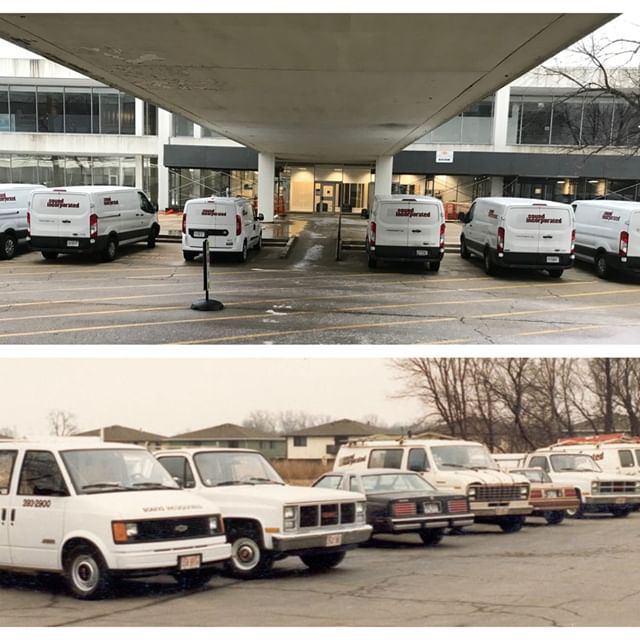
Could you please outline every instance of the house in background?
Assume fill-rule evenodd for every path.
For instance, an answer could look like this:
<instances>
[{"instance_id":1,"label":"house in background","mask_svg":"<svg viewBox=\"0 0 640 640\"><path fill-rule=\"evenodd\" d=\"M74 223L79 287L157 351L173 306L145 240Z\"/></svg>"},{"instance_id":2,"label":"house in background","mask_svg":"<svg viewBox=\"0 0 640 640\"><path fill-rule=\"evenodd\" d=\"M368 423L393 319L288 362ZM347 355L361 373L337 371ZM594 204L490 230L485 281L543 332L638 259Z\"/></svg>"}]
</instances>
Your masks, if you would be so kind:
<instances>
[{"instance_id":1,"label":"house in background","mask_svg":"<svg viewBox=\"0 0 640 640\"><path fill-rule=\"evenodd\" d=\"M112 425L106 427L75 433L72 435L79 437L102 437L104 442L113 442L133 444L155 449L163 447L167 437L139 429L135 429L118 425Z\"/></svg>"},{"instance_id":2,"label":"house in background","mask_svg":"<svg viewBox=\"0 0 640 640\"><path fill-rule=\"evenodd\" d=\"M255 429L228 423L183 433L167 438L163 445L170 448L210 446L232 448L248 448L257 450L270 459L287 457L287 438Z\"/></svg>"}]
</instances>

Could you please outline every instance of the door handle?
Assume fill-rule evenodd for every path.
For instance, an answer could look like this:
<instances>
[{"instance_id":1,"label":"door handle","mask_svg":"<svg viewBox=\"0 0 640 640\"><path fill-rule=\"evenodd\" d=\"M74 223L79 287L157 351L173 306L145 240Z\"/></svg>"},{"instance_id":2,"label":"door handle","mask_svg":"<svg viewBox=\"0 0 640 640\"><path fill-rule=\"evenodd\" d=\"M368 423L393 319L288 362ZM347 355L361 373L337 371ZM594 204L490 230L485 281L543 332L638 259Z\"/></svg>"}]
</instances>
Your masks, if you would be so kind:
<instances>
[{"instance_id":1,"label":"door handle","mask_svg":"<svg viewBox=\"0 0 640 640\"><path fill-rule=\"evenodd\" d=\"M12 526L14 524L16 511L15 508L11 510L10 522Z\"/></svg>"},{"instance_id":2,"label":"door handle","mask_svg":"<svg viewBox=\"0 0 640 640\"><path fill-rule=\"evenodd\" d=\"M554 237L551 235L542 235L543 239L551 239Z\"/></svg>"},{"instance_id":3,"label":"door handle","mask_svg":"<svg viewBox=\"0 0 640 640\"><path fill-rule=\"evenodd\" d=\"M4 524L6 519L6 508L3 508L1 513L0 524Z\"/></svg>"},{"instance_id":4,"label":"door handle","mask_svg":"<svg viewBox=\"0 0 640 640\"><path fill-rule=\"evenodd\" d=\"M421 230L419 229L414 229L413 228L412 233L421 233Z\"/></svg>"},{"instance_id":5,"label":"door handle","mask_svg":"<svg viewBox=\"0 0 640 640\"><path fill-rule=\"evenodd\" d=\"M62 220L62 223L66 224L70 224L71 222L71 220Z\"/></svg>"}]
</instances>

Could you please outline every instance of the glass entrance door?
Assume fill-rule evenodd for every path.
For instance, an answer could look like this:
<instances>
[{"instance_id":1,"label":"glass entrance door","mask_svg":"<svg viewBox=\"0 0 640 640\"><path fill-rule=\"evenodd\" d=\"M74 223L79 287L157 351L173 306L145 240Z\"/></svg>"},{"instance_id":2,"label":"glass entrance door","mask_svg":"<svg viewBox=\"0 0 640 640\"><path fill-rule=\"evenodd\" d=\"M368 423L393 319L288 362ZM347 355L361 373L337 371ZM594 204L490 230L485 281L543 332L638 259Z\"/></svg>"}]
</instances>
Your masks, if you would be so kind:
<instances>
[{"instance_id":1,"label":"glass entrance door","mask_svg":"<svg viewBox=\"0 0 640 640\"><path fill-rule=\"evenodd\" d=\"M314 190L314 211L316 212L335 213L336 184L338 183L330 182L316 182Z\"/></svg>"}]
</instances>

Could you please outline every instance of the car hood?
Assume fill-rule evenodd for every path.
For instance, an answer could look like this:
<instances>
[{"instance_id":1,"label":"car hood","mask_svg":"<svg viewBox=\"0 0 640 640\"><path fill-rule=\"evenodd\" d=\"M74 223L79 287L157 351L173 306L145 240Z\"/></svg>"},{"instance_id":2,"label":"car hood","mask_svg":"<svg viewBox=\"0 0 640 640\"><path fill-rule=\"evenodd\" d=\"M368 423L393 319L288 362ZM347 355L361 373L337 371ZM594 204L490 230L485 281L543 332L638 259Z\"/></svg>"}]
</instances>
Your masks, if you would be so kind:
<instances>
[{"instance_id":1,"label":"car hood","mask_svg":"<svg viewBox=\"0 0 640 640\"><path fill-rule=\"evenodd\" d=\"M554 471L549 473L553 476L557 476L562 482L584 480L609 482L620 481L625 482L634 481L634 478L625 475L597 472L591 472L585 471L581 472L571 471Z\"/></svg>"},{"instance_id":2,"label":"car hood","mask_svg":"<svg viewBox=\"0 0 640 640\"><path fill-rule=\"evenodd\" d=\"M515 479L513 475L498 470L488 469L471 470L463 469L446 469L436 473L432 481L437 487L442 488L442 486L447 485L457 489L465 490L466 486L473 484L496 485L512 485L527 482L525 479Z\"/></svg>"}]
</instances>

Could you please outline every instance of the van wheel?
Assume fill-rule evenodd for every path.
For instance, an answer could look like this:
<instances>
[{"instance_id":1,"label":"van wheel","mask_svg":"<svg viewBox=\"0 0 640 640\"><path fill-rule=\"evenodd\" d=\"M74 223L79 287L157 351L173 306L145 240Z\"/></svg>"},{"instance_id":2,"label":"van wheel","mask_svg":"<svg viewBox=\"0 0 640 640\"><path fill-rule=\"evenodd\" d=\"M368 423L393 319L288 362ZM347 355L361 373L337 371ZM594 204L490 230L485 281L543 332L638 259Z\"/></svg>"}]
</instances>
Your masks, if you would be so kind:
<instances>
[{"instance_id":1,"label":"van wheel","mask_svg":"<svg viewBox=\"0 0 640 640\"><path fill-rule=\"evenodd\" d=\"M185 261L193 261L198 254L198 252L188 251L184 250L186 251L183 251L183 257Z\"/></svg>"},{"instance_id":2,"label":"van wheel","mask_svg":"<svg viewBox=\"0 0 640 640\"><path fill-rule=\"evenodd\" d=\"M553 278L560 278L563 274L564 269L549 269L548 272L550 277Z\"/></svg>"},{"instance_id":3,"label":"van wheel","mask_svg":"<svg viewBox=\"0 0 640 640\"><path fill-rule=\"evenodd\" d=\"M313 571L320 571L330 569L335 567L343 561L346 555L346 551L337 552L316 554L309 554L301 555L300 558L307 567Z\"/></svg>"},{"instance_id":4,"label":"van wheel","mask_svg":"<svg viewBox=\"0 0 640 640\"><path fill-rule=\"evenodd\" d=\"M0 258L5 259L11 259L15 256L17 249L17 241L14 235L10 233L6 233L3 238L0 244Z\"/></svg>"},{"instance_id":5,"label":"van wheel","mask_svg":"<svg viewBox=\"0 0 640 640\"><path fill-rule=\"evenodd\" d=\"M460 247L460 254L461 258L466 260L470 258L470 254L467 247L464 237L461 238Z\"/></svg>"},{"instance_id":6,"label":"van wheel","mask_svg":"<svg viewBox=\"0 0 640 640\"><path fill-rule=\"evenodd\" d=\"M579 490L576 490L577 497L580 501L578 507L571 509L565 509L565 513L567 517L577 519L582 518L584 513L583 506L581 500L581 494Z\"/></svg>"},{"instance_id":7,"label":"van wheel","mask_svg":"<svg viewBox=\"0 0 640 640\"><path fill-rule=\"evenodd\" d=\"M496 268L492 259L490 251L487 247L484 252L483 261L484 266L484 270L487 275L495 275L496 271Z\"/></svg>"},{"instance_id":8,"label":"van wheel","mask_svg":"<svg viewBox=\"0 0 640 640\"><path fill-rule=\"evenodd\" d=\"M605 279L609 277L611 271L607 261L605 252L601 252L596 255L595 263L595 267L596 275L600 278Z\"/></svg>"},{"instance_id":9,"label":"van wheel","mask_svg":"<svg viewBox=\"0 0 640 640\"><path fill-rule=\"evenodd\" d=\"M155 248L156 244L156 239L159 234L159 227L154 224L151 228L147 240L147 248Z\"/></svg>"},{"instance_id":10,"label":"van wheel","mask_svg":"<svg viewBox=\"0 0 640 640\"><path fill-rule=\"evenodd\" d=\"M376 268L377 266L377 259L369 254L368 257L368 267L371 268Z\"/></svg>"},{"instance_id":11,"label":"van wheel","mask_svg":"<svg viewBox=\"0 0 640 640\"><path fill-rule=\"evenodd\" d=\"M42 251L41 253L44 259L47 260L55 260L58 256L58 252L56 251Z\"/></svg>"},{"instance_id":12,"label":"van wheel","mask_svg":"<svg viewBox=\"0 0 640 640\"><path fill-rule=\"evenodd\" d=\"M117 252L117 238L114 236L108 236L107 243L101 255L103 261L108 262L112 261L115 259Z\"/></svg>"},{"instance_id":13,"label":"van wheel","mask_svg":"<svg viewBox=\"0 0 640 640\"><path fill-rule=\"evenodd\" d=\"M525 520L525 516L507 516L502 519L499 524L500 527L504 533L513 533L517 532L521 530L524 524Z\"/></svg>"},{"instance_id":14,"label":"van wheel","mask_svg":"<svg viewBox=\"0 0 640 640\"><path fill-rule=\"evenodd\" d=\"M419 534L422 541L425 546L435 546L440 543L444 535L444 528L438 528L436 529L425 529L420 531Z\"/></svg>"},{"instance_id":15,"label":"van wheel","mask_svg":"<svg viewBox=\"0 0 640 640\"><path fill-rule=\"evenodd\" d=\"M262 234L260 234L259 237L258 241L255 246L255 249L258 251L262 250L263 242Z\"/></svg>"},{"instance_id":16,"label":"van wheel","mask_svg":"<svg viewBox=\"0 0 640 640\"><path fill-rule=\"evenodd\" d=\"M238 255L238 259L240 263L244 263L247 261L248 255L248 247L246 239L243 244L242 250Z\"/></svg>"},{"instance_id":17,"label":"van wheel","mask_svg":"<svg viewBox=\"0 0 640 640\"><path fill-rule=\"evenodd\" d=\"M66 583L74 597L85 600L97 599L103 597L108 590L110 583L110 577L101 554L90 546L80 545L71 550L64 562L64 575Z\"/></svg>"},{"instance_id":18,"label":"van wheel","mask_svg":"<svg viewBox=\"0 0 640 640\"><path fill-rule=\"evenodd\" d=\"M434 272L438 272L440 268L440 264L439 260L438 262L432 262L428 263L428 267L429 271Z\"/></svg>"},{"instance_id":19,"label":"van wheel","mask_svg":"<svg viewBox=\"0 0 640 640\"><path fill-rule=\"evenodd\" d=\"M556 525L561 523L565 518L565 511L547 511L543 513L544 520L550 525Z\"/></svg>"},{"instance_id":20,"label":"van wheel","mask_svg":"<svg viewBox=\"0 0 640 640\"><path fill-rule=\"evenodd\" d=\"M252 579L262 576L271 570L273 562L272 554L262 546L261 542L250 532L232 532L227 536L231 544L231 558L226 563L227 572L236 577L246 579Z\"/></svg>"}]
</instances>

